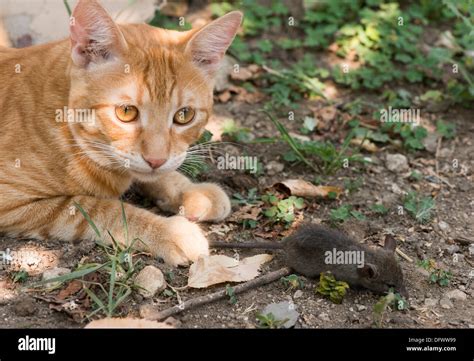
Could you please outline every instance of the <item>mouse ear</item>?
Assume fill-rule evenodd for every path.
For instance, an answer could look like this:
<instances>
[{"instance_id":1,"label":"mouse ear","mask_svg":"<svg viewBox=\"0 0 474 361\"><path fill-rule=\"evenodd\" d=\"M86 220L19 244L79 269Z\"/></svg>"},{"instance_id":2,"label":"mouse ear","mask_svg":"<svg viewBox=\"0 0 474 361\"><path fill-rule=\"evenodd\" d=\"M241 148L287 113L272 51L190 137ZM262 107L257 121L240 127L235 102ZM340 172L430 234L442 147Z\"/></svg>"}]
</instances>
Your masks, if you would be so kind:
<instances>
[{"instance_id":1,"label":"mouse ear","mask_svg":"<svg viewBox=\"0 0 474 361\"><path fill-rule=\"evenodd\" d=\"M396 247L397 243L395 238L393 235L387 234L385 238L384 247L387 251L388 250L392 252L395 252Z\"/></svg>"},{"instance_id":2,"label":"mouse ear","mask_svg":"<svg viewBox=\"0 0 474 361\"><path fill-rule=\"evenodd\" d=\"M371 264L365 264L363 267L359 268L357 268L357 272L359 275L360 276L364 278L372 279L378 276L378 273L377 268L375 265Z\"/></svg>"}]
</instances>

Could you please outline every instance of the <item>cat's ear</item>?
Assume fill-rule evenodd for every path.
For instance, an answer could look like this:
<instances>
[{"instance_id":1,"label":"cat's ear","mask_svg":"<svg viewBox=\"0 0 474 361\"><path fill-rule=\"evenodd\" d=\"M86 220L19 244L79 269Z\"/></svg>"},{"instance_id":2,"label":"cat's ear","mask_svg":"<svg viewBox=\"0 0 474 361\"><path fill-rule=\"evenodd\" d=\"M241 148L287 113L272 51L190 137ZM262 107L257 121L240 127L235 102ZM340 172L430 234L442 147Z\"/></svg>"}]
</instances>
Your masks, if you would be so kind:
<instances>
[{"instance_id":1,"label":"cat's ear","mask_svg":"<svg viewBox=\"0 0 474 361\"><path fill-rule=\"evenodd\" d=\"M72 14L70 21L70 34L72 54L71 54L74 64L81 67L86 67L91 63L98 62L111 59L118 56L126 50L126 43L118 27L102 6L95 0L79 0Z\"/></svg>"},{"instance_id":2,"label":"cat's ear","mask_svg":"<svg viewBox=\"0 0 474 361\"><path fill-rule=\"evenodd\" d=\"M238 30L243 18L243 14L238 11L233 11L215 20L198 31L192 37L188 42L186 46L185 52L189 54L194 62L205 71L212 75L219 67L221 61L226 51L231 44Z\"/></svg>"}]
</instances>

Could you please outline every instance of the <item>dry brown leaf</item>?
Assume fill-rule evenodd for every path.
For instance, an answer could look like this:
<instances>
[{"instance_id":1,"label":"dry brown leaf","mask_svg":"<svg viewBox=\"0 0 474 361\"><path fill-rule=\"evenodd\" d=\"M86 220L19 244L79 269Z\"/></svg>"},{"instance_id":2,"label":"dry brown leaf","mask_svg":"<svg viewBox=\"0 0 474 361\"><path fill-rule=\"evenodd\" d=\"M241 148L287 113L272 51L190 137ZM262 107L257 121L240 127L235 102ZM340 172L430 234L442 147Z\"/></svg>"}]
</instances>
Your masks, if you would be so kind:
<instances>
[{"instance_id":1,"label":"dry brown leaf","mask_svg":"<svg viewBox=\"0 0 474 361\"><path fill-rule=\"evenodd\" d=\"M61 290L58 295L57 298L59 300L64 300L68 297L75 294L81 290L82 288L82 282L78 280L72 280L74 281L70 282L66 288Z\"/></svg>"},{"instance_id":2,"label":"dry brown leaf","mask_svg":"<svg viewBox=\"0 0 474 361\"><path fill-rule=\"evenodd\" d=\"M350 144L357 146L361 146L363 149L368 151L369 152L375 153L375 152L379 151L379 149L374 143L367 139L357 138L353 138L355 139L351 139Z\"/></svg>"},{"instance_id":3,"label":"dry brown leaf","mask_svg":"<svg viewBox=\"0 0 474 361\"><path fill-rule=\"evenodd\" d=\"M230 78L233 80L245 81L250 79L253 77L253 73L248 68L244 67L240 67L237 72L234 71L230 73Z\"/></svg>"},{"instance_id":4,"label":"dry brown leaf","mask_svg":"<svg viewBox=\"0 0 474 361\"><path fill-rule=\"evenodd\" d=\"M257 220L262 210L259 208L263 203L264 202L259 202L256 204L250 205L246 205L242 207L236 211L230 216L228 220L234 222L239 222L243 219Z\"/></svg>"},{"instance_id":5,"label":"dry brown leaf","mask_svg":"<svg viewBox=\"0 0 474 361\"><path fill-rule=\"evenodd\" d=\"M276 188L283 191L288 194L295 196L305 197L309 198L316 197L321 197L325 198L329 196L330 193L334 193L338 196L343 192L342 188L334 186L317 186L309 182L303 180L297 179L290 179L275 184Z\"/></svg>"},{"instance_id":6,"label":"dry brown leaf","mask_svg":"<svg viewBox=\"0 0 474 361\"><path fill-rule=\"evenodd\" d=\"M225 103L229 101L231 97L231 94L229 90L226 90L217 96L218 100L222 103Z\"/></svg>"},{"instance_id":7,"label":"dry brown leaf","mask_svg":"<svg viewBox=\"0 0 474 361\"><path fill-rule=\"evenodd\" d=\"M188 286L194 288L204 288L216 284L227 282L242 282L250 280L258 276L260 266L265 263L271 260L274 256L267 254L261 254L250 257L248 257L240 261L234 258L222 255L201 256L196 262L192 264L189 271Z\"/></svg>"},{"instance_id":8,"label":"dry brown leaf","mask_svg":"<svg viewBox=\"0 0 474 361\"><path fill-rule=\"evenodd\" d=\"M337 113L337 110L335 106L325 106L327 107L323 107L319 112L319 114L324 122L328 122L333 120L335 117Z\"/></svg>"},{"instance_id":9,"label":"dry brown leaf","mask_svg":"<svg viewBox=\"0 0 474 361\"><path fill-rule=\"evenodd\" d=\"M237 102L238 101L245 102L250 104L254 104L259 102L265 97L264 94L258 91L253 92L249 92L244 88L240 88L240 89L236 97Z\"/></svg>"}]
</instances>

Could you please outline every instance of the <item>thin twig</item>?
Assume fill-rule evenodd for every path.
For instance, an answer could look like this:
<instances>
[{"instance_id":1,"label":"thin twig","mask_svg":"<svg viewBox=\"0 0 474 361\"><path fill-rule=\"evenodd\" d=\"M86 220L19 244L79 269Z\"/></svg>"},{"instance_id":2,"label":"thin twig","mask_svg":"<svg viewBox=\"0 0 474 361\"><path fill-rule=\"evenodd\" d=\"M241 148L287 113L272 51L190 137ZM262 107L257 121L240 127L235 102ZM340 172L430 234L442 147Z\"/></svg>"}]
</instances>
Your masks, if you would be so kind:
<instances>
[{"instance_id":1,"label":"thin twig","mask_svg":"<svg viewBox=\"0 0 474 361\"><path fill-rule=\"evenodd\" d=\"M208 304L226 297L227 295L227 291L225 287L219 291L206 295L195 298L193 298L165 310L159 311L151 304L144 307L140 310L141 316L150 320L162 320L186 310L189 310L202 305ZM256 278L233 287L235 295L254 288L262 286L275 281L291 273L290 268L285 267L278 270Z\"/></svg>"},{"instance_id":2,"label":"thin twig","mask_svg":"<svg viewBox=\"0 0 474 361\"><path fill-rule=\"evenodd\" d=\"M397 247L396 249L396 253L406 260L411 263L413 263L413 259L406 254Z\"/></svg>"}]
</instances>

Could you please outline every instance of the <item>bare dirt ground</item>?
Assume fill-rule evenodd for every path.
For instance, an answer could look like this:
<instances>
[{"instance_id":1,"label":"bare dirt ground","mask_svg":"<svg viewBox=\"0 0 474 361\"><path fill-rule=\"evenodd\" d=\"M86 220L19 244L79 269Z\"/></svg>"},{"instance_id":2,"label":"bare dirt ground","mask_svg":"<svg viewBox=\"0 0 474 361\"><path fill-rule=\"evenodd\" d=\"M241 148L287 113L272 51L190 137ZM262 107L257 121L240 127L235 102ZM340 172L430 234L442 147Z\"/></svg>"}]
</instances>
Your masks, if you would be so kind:
<instances>
[{"instance_id":1,"label":"bare dirt ground","mask_svg":"<svg viewBox=\"0 0 474 361\"><path fill-rule=\"evenodd\" d=\"M361 182L359 189L336 200L309 200L301 216L306 221L329 223L329 210L343 203L352 205L354 209L364 209L369 205L381 200L391 210L384 216L369 215L365 221L349 220L337 226L358 240L376 247L383 245L384 234L392 232L399 241L399 247L412 261L399 257L410 297L408 310L387 312L381 327L412 328L474 328L474 285L470 273L474 266L474 260L468 249L473 243L473 214L472 155L474 151L472 115L466 110L453 108L443 114L443 118L457 125L457 136L451 141L443 140L437 156L428 152L406 153L411 170L402 174L389 171L385 166L385 154L400 152L391 146L371 155L372 163L340 170L336 175L324 177L324 184L344 186L344 180L360 178ZM279 281L237 296L237 303L232 305L227 299L178 314L172 322L179 327L194 328L221 327L250 328L258 326L255 317L267 304L284 301L292 301L300 315L296 327L309 328L332 327L374 327L373 308L380 296L364 291L349 290L342 304L335 304L314 292L318 280L304 279L304 286L299 290L290 290ZM0 271L1 292L0 297L0 315L3 327L47 327L82 327L87 319L80 313L62 308L48 298L60 291L44 292L27 289L33 282L39 279L42 271L56 266L74 268L84 256L89 260L100 259L100 250L92 244L66 244L55 241L40 243L34 240L16 240L3 238L1 248L16 251L32 248L42 250L43 260L28 260L34 271L25 283L13 283L11 268ZM254 185L263 193L276 182L290 178L313 180L317 175L300 166L293 168L283 161L281 155L286 145L246 145L247 154L257 156L262 163L284 165L284 170L275 174L268 166L263 175L256 177L236 171L210 172L200 176L202 180L217 182L224 185L229 194L244 191ZM258 110L258 106L235 102L216 105L216 114L233 117L238 124L250 127L256 137L277 135L271 124ZM432 195L436 200L436 208L431 223L420 225L407 214L399 215L397 206L402 204L402 192L414 189ZM211 239L240 241L252 238L252 230L242 230L242 226L233 222L225 221L217 225L203 224ZM152 302L161 310L177 303L176 297L157 295L151 302L134 293L121 310L122 315L139 316L140 306ZM446 288L428 282L429 273L416 264L421 259L435 259L438 265L453 273L450 283ZM145 263L156 265L165 272L173 271L172 287L185 286L188 272L186 268L171 270L163 264L144 256ZM216 286L201 290L186 289L178 291L182 300L212 292L222 286ZM262 268L262 274L282 267L281 255L275 251L276 258ZM273 234L275 239L282 238L279 228L266 225L258 229L260 233ZM447 301L446 294L454 290L462 291L466 298ZM261 253L257 251L227 250L218 252L234 256L236 252L243 256ZM414 169L425 175L421 181L411 181L407 175ZM432 176L437 161L441 179ZM143 202L141 198L132 196L132 200ZM291 130L292 124L287 120L285 124ZM455 159L459 162L457 167L452 167ZM241 207L235 205L233 211L238 211Z\"/></svg>"}]
</instances>

